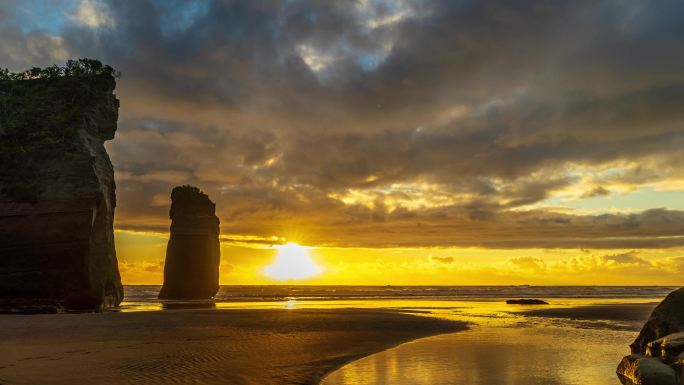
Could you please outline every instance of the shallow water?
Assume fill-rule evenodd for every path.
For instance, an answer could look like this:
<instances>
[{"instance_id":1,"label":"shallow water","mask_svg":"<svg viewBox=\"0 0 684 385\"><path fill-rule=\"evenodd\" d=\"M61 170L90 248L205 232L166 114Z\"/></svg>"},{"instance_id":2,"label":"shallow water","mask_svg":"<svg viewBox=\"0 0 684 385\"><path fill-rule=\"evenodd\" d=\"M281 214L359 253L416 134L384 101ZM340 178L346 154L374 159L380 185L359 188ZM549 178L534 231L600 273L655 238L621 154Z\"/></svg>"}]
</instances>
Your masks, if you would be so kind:
<instances>
[{"instance_id":1,"label":"shallow water","mask_svg":"<svg viewBox=\"0 0 684 385\"><path fill-rule=\"evenodd\" d=\"M614 372L618 362L627 352L627 346L635 336L635 332L610 330L534 326L536 327L476 327L469 331L421 339L356 361L334 372L323 381L323 385L371 384L382 385L427 385L431 384L508 385L587 385L620 384Z\"/></svg>"},{"instance_id":2,"label":"shallow water","mask_svg":"<svg viewBox=\"0 0 684 385\"><path fill-rule=\"evenodd\" d=\"M429 307L414 302L412 308L408 305L402 308L420 315L467 321L471 323L471 330L421 339L353 362L334 372L324 379L321 385L425 385L432 384L507 385L620 385L614 371L621 358L629 352L628 345L634 340L643 321L579 320L560 318L528 317L523 315L522 311L555 307L569 307L596 304L639 303L654 303L663 298L558 298L549 301L552 305L516 306L507 305L501 301L439 301L443 305L449 304L454 306Z\"/></svg>"}]
</instances>

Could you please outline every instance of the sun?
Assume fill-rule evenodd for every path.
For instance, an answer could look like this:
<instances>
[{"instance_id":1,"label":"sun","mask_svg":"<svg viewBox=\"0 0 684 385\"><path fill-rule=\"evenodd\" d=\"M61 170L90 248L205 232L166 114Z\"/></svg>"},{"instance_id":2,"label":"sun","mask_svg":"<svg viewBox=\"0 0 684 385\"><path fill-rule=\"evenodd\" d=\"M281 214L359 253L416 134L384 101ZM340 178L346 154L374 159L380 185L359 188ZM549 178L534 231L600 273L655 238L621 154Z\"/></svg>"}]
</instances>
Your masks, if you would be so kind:
<instances>
[{"instance_id":1,"label":"sun","mask_svg":"<svg viewBox=\"0 0 684 385\"><path fill-rule=\"evenodd\" d=\"M274 246L279 250L275 260L272 264L265 267L263 272L268 276L280 280L289 280L309 278L322 272L322 268L315 263L308 253L308 248L291 242L284 245Z\"/></svg>"}]
</instances>

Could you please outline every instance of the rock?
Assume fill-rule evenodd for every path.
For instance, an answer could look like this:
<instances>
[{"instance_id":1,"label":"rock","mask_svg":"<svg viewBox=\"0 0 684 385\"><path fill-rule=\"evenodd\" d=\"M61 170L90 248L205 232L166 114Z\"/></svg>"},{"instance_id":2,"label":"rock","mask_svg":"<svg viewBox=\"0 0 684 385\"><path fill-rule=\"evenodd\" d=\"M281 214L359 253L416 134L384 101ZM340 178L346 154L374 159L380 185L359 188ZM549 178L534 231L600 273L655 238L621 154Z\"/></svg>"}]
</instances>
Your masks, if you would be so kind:
<instances>
[{"instance_id":1,"label":"rock","mask_svg":"<svg viewBox=\"0 0 684 385\"><path fill-rule=\"evenodd\" d=\"M116 202L113 168L104 146L105 141L113 139L116 130L119 104L113 93L116 83L112 73L81 73L75 76L0 81L0 159L0 308L5 312L60 312L66 310L92 311L118 305L123 297L114 244L113 219Z\"/></svg>"},{"instance_id":2,"label":"rock","mask_svg":"<svg viewBox=\"0 0 684 385\"><path fill-rule=\"evenodd\" d=\"M674 363L672 366L678 374L678 379L679 377L680 382L684 382L684 352L683 352L679 354Z\"/></svg>"},{"instance_id":3,"label":"rock","mask_svg":"<svg viewBox=\"0 0 684 385\"><path fill-rule=\"evenodd\" d=\"M684 331L684 287L670 293L654 310L635 341L630 346L633 353L645 354L648 343L673 333Z\"/></svg>"},{"instance_id":4,"label":"rock","mask_svg":"<svg viewBox=\"0 0 684 385\"><path fill-rule=\"evenodd\" d=\"M510 299L505 302L508 304L530 305L543 304L545 305L549 303L548 302L538 299Z\"/></svg>"},{"instance_id":5,"label":"rock","mask_svg":"<svg viewBox=\"0 0 684 385\"><path fill-rule=\"evenodd\" d=\"M202 193L198 188L190 186L180 186L173 189L171 196L172 202L170 211L171 225L171 233L167 248L166 259L164 271L164 284L159 295L159 299L210 299L217 293L218 289L220 255L219 230L219 220L215 214L215 205L206 194Z\"/></svg>"},{"instance_id":6,"label":"rock","mask_svg":"<svg viewBox=\"0 0 684 385\"><path fill-rule=\"evenodd\" d=\"M684 332L678 332L666 336L655 341L650 342L647 347L646 355L656 357L660 357L665 363L671 364L675 362L680 353L684 352Z\"/></svg>"},{"instance_id":7,"label":"rock","mask_svg":"<svg viewBox=\"0 0 684 385\"><path fill-rule=\"evenodd\" d=\"M684 288L680 288L667 296L654 310L635 341L630 346L632 354L623 358L617 369L617 374L624 385L680 385L684 384L682 369L684 362Z\"/></svg>"},{"instance_id":8,"label":"rock","mask_svg":"<svg viewBox=\"0 0 684 385\"><path fill-rule=\"evenodd\" d=\"M640 354L633 354L623 358L617 369L618 376L624 385L678 385L675 370L658 359L653 357L647 357Z\"/></svg>"}]
</instances>

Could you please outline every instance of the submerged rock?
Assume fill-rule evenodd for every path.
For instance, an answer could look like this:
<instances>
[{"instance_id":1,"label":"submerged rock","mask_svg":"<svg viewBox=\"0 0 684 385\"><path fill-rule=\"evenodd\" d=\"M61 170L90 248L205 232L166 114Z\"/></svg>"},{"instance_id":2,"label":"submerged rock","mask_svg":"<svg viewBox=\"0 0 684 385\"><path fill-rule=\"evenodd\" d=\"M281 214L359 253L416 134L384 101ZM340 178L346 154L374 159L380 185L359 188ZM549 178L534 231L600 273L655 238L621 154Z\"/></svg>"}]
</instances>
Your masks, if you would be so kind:
<instances>
[{"instance_id":1,"label":"submerged rock","mask_svg":"<svg viewBox=\"0 0 684 385\"><path fill-rule=\"evenodd\" d=\"M5 74L0 83L0 312L57 312L65 310L95 310L118 305L123 297L114 244L113 227L114 208L116 204L113 168L104 146L105 141L113 139L117 126L119 104L113 93L116 83L112 69L95 61L80 60L62 69L52 66L50 76L35 71L31 77Z\"/></svg>"},{"instance_id":2,"label":"submerged rock","mask_svg":"<svg viewBox=\"0 0 684 385\"><path fill-rule=\"evenodd\" d=\"M684 374L682 370L684 365L684 288L680 288L667 296L654 310L635 341L630 345L632 354L623 358L617 369L618 376L624 385L684 385Z\"/></svg>"},{"instance_id":3,"label":"submerged rock","mask_svg":"<svg viewBox=\"0 0 684 385\"><path fill-rule=\"evenodd\" d=\"M172 201L170 212L171 226L164 271L164 283L159 295L159 299L210 299L217 293L218 289L220 254L219 231L219 220L215 214L215 205L206 194L202 193L198 188L190 186L174 187L171 195Z\"/></svg>"}]
</instances>

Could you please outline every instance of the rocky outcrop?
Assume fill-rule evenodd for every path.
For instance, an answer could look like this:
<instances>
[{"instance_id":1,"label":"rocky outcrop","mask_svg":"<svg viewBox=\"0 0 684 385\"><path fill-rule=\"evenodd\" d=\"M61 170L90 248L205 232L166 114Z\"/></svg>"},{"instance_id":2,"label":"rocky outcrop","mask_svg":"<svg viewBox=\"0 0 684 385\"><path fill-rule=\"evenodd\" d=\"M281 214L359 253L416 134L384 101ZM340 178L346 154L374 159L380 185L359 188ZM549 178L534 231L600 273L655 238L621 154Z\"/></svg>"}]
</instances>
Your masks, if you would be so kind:
<instances>
[{"instance_id":1,"label":"rocky outcrop","mask_svg":"<svg viewBox=\"0 0 684 385\"><path fill-rule=\"evenodd\" d=\"M219 220L215 214L215 205L206 194L202 193L198 188L190 186L180 186L173 189L171 196L172 202L170 212L171 226L164 271L164 283L159 295L159 299L210 299L217 293L218 289L220 254L219 231Z\"/></svg>"},{"instance_id":2,"label":"rocky outcrop","mask_svg":"<svg viewBox=\"0 0 684 385\"><path fill-rule=\"evenodd\" d=\"M75 72L63 73L55 66L51 77L41 77L39 72L33 72L32 77L0 79L0 312L52 312L64 310L95 310L118 305L123 297L114 244L113 227L114 208L116 204L113 168L104 146L105 141L113 139L116 130L119 104L113 93L116 82L110 67L103 67L97 62L80 61L70 63ZM99 66L92 70L92 62Z\"/></svg>"},{"instance_id":3,"label":"rocky outcrop","mask_svg":"<svg viewBox=\"0 0 684 385\"><path fill-rule=\"evenodd\" d=\"M624 385L684 385L684 288L680 288L667 296L654 310L635 341L630 345L632 354L623 358L617 369L617 374Z\"/></svg>"},{"instance_id":4,"label":"rocky outcrop","mask_svg":"<svg viewBox=\"0 0 684 385\"><path fill-rule=\"evenodd\" d=\"M639 354L633 354L623 358L618 367L617 372L623 384L628 385L678 385L676 374L675 370L655 357L646 356Z\"/></svg>"},{"instance_id":5,"label":"rocky outcrop","mask_svg":"<svg viewBox=\"0 0 684 385\"><path fill-rule=\"evenodd\" d=\"M528 305L548 305L548 302L538 299L510 299L506 301L507 304Z\"/></svg>"},{"instance_id":6,"label":"rocky outcrop","mask_svg":"<svg viewBox=\"0 0 684 385\"><path fill-rule=\"evenodd\" d=\"M671 293L655 308L636 339L630 346L632 353L644 354L647 350L650 342L654 341L673 333L684 331L684 287Z\"/></svg>"}]
</instances>

